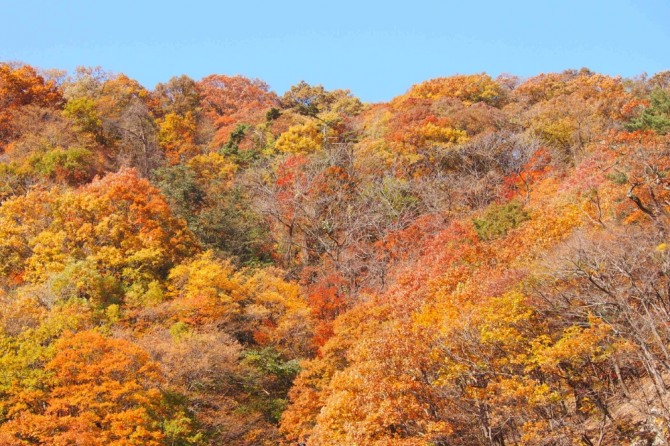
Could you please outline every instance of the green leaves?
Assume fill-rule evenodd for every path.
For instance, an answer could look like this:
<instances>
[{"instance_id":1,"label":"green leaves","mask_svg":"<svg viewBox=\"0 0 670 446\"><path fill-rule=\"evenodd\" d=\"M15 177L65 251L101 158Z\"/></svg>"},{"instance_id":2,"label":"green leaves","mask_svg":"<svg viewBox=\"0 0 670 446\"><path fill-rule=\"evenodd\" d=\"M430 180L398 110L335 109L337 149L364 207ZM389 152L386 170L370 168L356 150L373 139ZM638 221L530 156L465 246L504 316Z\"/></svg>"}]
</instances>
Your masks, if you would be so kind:
<instances>
[{"instance_id":1,"label":"green leaves","mask_svg":"<svg viewBox=\"0 0 670 446\"><path fill-rule=\"evenodd\" d=\"M292 385L294 379L300 371L300 366L296 359L284 360L280 354L270 347L259 350L248 350L243 353L243 361L260 372L260 376L253 378L250 388L253 394L252 405L264 412L270 422L277 423L288 404L287 394Z\"/></svg>"},{"instance_id":2,"label":"green leaves","mask_svg":"<svg viewBox=\"0 0 670 446\"><path fill-rule=\"evenodd\" d=\"M294 359L286 361L282 359L281 354L270 347L259 350L248 350L243 353L243 357L248 364L252 365L262 372L273 375L283 381L289 381L293 379L300 370L299 362Z\"/></svg>"},{"instance_id":3,"label":"green leaves","mask_svg":"<svg viewBox=\"0 0 670 446\"><path fill-rule=\"evenodd\" d=\"M650 96L650 103L649 107L645 108L640 115L633 119L626 127L630 130L643 130L647 129L655 131L660 134L664 135L670 132L670 94L667 90L661 89L655 89Z\"/></svg>"},{"instance_id":4,"label":"green leaves","mask_svg":"<svg viewBox=\"0 0 670 446\"><path fill-rule=\"evenodd\" d=\"M517 200L513 200L504 205L499 205L495 204L490 206L482 218L473 218L473 224L476 232L481 240L491 240L504 237L508 231L516 228L523 222L531 218L529 213L523 209L523 205Z\"/></svg>"}]
</instances>

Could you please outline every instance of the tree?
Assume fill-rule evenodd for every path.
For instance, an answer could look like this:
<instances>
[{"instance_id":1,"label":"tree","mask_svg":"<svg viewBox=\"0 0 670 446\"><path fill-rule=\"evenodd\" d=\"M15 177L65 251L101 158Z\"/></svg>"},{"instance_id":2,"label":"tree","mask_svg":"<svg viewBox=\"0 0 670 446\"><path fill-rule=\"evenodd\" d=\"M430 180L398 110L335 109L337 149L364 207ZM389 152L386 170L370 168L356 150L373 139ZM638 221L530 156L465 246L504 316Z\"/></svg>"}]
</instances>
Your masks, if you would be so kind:
<instances>
[{"instance_id":1,"label":"tree","mask_svg":"<svg viewBox=\"0 0 670 446\"><path fill-rule=\"evenodd\" d=\"M18 282L25 281L41 283L49 279L51 274L62 272L69 264L84 261L104 276L112 277L123 285L127 301L141 305L151 283L165 278L170 268L194 251L194 239L181 220L175 218L159 192L133 170L124 170L96 181L77 191L61 191L54 189L48 192L35 190L28 194L6 202L0 207L0 226L4 235L0 247L0 252L6 253L0 263L5 277L15 277Z\"/></svg>"},{"instance_id":2,"label":"tree","mask_svg":"<svg viewBox=\"0 0 670 446\"><path fill-rule=\"evenodd\" d=\"M322 149L325 141L325 136L321 130L317 126L314 122L309 122L305 124L293 126L285 132L281 134L276 143L276 149L280 152L294 154L308 154Z\"/></svg>"},{"instance_id":3,"label":"tree","mask_svg":"<svg viewBox=\"0 0 670 446\"><path fill-rule=\"evenodd\" d=\"M495 81L486 74L480 74L478 75L458 75L446 78L437 78L413 86L404 97L411 98L424 98L434 100L443 97L453 97L467 103L484 102L494 106L503 106L506 100L503 88ZM402 96L400 100L405 99Z\"/></svg>"},{"instance_id":4,"label":"tree","mask_svg":"<svg viewBox=\"0 0 670 446\"><path fill-rule=\"evenodd\" d=\"M530 79L518 86L512 94L518 103L509 105L509 111L520 108L521 119L519 123L554 149L552 156L556 161L574 163L577 155L584 152L588 146L616 122L622 120L624 110L636 102L630 94L625 91L622 79L596 74L587 69L577 70L568 70L562 73L543 74Z\"/></svg>"},{"instance_id":5,"label":"tree","mask_svg":"<svg viewBox=\"0 0 670 446\"><path fill-rule=\"evenodd\" d=\"M153 109L156 116L161 117L171 113L181 116L185 116L188 114L197 115L200 110L201 100L197 85L197 83L186 75L177 77L173 77L166 83L159 83L151 94Z\"/></svg>"},{"instance_id":6,"label":"tree","mask_svg":"<svg viewBox=\"0 0 670 446\"><path fill-rule=\"evenodd\" d=\"M629 130L637 130L650 129L655 131L660 134L667 134L670 130L670 94L667 90L657 89L651 93L649 106L643 110L641 114L633 119L627 126Z\"/></svg>"},{"instance_id":7,"label":"tree","mask_svg":"<svg viewBox=\"0 0 670 446\"><path fill-rule=\"evenodd\" d=\"M326 91L323 86L319 85L313 86L302 80L301 82L293 86L281 97L281 103L284 108L292 108L301 115L313 117L317 118L325 113L332 112L354 116L361 112L363 105L357 98L353 97L349 90L340 90Z\"/></svg>"},{"instance_id":8,"label":"tree","mask_svg":"<svg viewBox=\"0 0 670 446\"><path fill-rule=\"evenodd\" d=\"M277 98L275 94L269 91L268 85L259 80L253 80L240 76L211 75L204 78L196 84L200 95L203 112L213 123L216 131L213 141L214 147L219 147L225 143L237 124L245 123L252 124L263 122L267 110L277 105Z\"/></svg>"},{"instance_id":9,"label":"tree","mask_svg":"<svg viewBox=\"0 0 670 446\"><path fill-rule=\"evenodd\" d=\"M160 408L162 378L157 364L151 361L147 353L128 341L108 339L93 331L86 331L66 336L56 344L57 353L44 369L52 373L52 381L42 398L31 402L30 408L14 414L11 419L0 427L0 437L7 445L36 444L71 444L75 442L88 445L161 445L165 435L161 431L160 418L167 415Z\"/></svg>"},{"instance_id":10,"label":"tree","mask_svg":"<svg viewBox=\"0 0 670 446\"><path fill-rule=\"evenodd\" d=\"M37 73L35 69L27 65L12 66L6 63L0 63L0 143L4 152L4 145L12 139L13 127L13 112L27 105L32 105L50 108L58 108L63 104L62 96L53 80L46 80Z\"/></svg>"},{"instance_id":11,"label":"tree","mask_svg":"<svg viewBox=\"0 0 670 446\"><path fill-rule=\"evenodd\" d=\"M195 117L190 111L183 115L179 115L175 113L169 113L163 118L157 121L158 125L158 142L163 150L168 161L173 165L187 160L199 154L200 151L196 144L197 128L197 123Z\"/></svg>"}]
</instances>

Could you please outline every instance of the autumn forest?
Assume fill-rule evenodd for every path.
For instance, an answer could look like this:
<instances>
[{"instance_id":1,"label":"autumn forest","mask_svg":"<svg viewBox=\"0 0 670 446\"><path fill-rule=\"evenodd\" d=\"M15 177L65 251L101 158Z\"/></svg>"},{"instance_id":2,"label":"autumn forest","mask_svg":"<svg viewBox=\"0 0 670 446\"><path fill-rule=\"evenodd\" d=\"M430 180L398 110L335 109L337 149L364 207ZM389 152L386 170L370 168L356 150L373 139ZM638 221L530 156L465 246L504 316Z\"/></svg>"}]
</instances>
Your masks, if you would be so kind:
<instances>
[{"instance_id":1,"label":"autumn forest","mask_svg":"<svg viewBox=\"0 0 670 446\"><path fill-rule=\"evenodd\" d=\"M351 446L668 445L670 441L670 174L670 72L624 78L599 74L584 68L522 79L512 75L454 75L420 82L387 103L365 104L350 92L299 82L280 95L259 79L215 74L196 80L179 75L149 90L125 75L87 67L70 73L0 62L0 445L157 446Z\"/></svg>"}]
</instances>

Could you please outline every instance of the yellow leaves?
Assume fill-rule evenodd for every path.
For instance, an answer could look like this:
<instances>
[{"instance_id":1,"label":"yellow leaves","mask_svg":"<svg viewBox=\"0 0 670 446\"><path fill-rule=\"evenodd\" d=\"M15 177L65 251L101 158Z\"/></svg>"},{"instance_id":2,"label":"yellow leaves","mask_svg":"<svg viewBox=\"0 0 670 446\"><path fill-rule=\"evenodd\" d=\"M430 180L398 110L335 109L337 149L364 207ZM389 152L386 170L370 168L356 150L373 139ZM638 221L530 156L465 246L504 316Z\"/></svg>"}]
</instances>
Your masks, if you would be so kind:
<instances>
[{"instance_id":1,"label":"yellow leaves","mask_svg":"<svg viewBox=\"0 0 670 446\"><path fill-rule=\"evenodd\" d=\"M444 97L450 97L459 99L465 103L470 104L481 101L494 106L501 105L505 98L504 91L501 86L486 74L480 74L476 75L458 75L450 77L433 79L413 86L406 95L411 98L425 98L434 100Z\"/></svg>"},{"instance_id":2,"label":"yellow leaves","mask_svg":"<svg viewBox=\"0 0 670 446\"><path fill-rule=\"evenodd\" d=\"M125 292L124 302L126 306L138 308L145 308L154 306L159 304L165 300L163 285L158 281L154 280L146 283L150 278L140 276L135 276L135 281Z\"/></svg>"},{"instance_id":3,"label":"yellow leaves","mask_svg":"<svg viewBox=\"0 0 670 446\"><path fill-rule=\"evenodd\" d=\"M172 216L167 205L157 191L145 180L139 179L133 171L122 171L74 191L62 191L55 189L49 192L35 191L0 205L0 270L9 278L16 277L32 283L42 283L55 274L62 272L67 265L84 262L86 267L101 274L82 274L81 267L76 277L98 277L90 283L99 283L103 278L112 276L122 280L126 286L145 289L147 284L162 277L170 266L185 254L194 251L194 242L184 223ZM92 287L75 286L77 294L99 303L107 301ZM104 286L100 289L111 290Z\"/></svg>"},{"instance_id":4,"label":"yellow leaves","mask_svg":"<svg viewBox=\"0 0 670 446\"><path fill-rule=\"evenodd\" d=\"M39 235L49 223L41 217L46 213L50 213L55 194L42 191L31 191L26 195L5 201L0 207L0 271L10 278L24 275L24 263L31 255L30 241Z\"/></svg>"},{"instance_id":5,"label":"yellow leaves","mask_svg":"<svg viewBox=\"0 0 670 446\"><path fill-rule=\"evenodd\" d=\"M422 129L421 132L426 141L433 143L450 143L459 144L467 141L467 135L465 131L439 126L429 121Z\"/></svg>"},{"instance_id":6,"label":"yellow leaves","mask_svg":"<svg viewBox=\"0 0 670 446\"><path fill-rule=\"evenodd\" d=\"M330 93L333 99L330 108L335 112L343 115L354 116L358 114L363 110L364 106L358 98L352 96L349 90L336 90Z\"/></svg>"},{"instance_id":7,"label":"yellow leaves","mask_svg":"<svg viewBox=\"0 0 670 446\"><path fill-rule=\"evenodd\" d=\"M407 137L409 143L416 148L445 147L463 143L469 139L466 132L462 130L455 129L438 122L428 121L418 128L409 131Z\"/></svg>"},{"instance_id":8,"label":"yellow leaves","mask_svg":"<svg viewBox=\"0 0 670 446\"><path fill-rule=\"evenodd\" d=\"M51 275L45 283L53 297L54 300L66 300L72 298L84 298L94 305L104 306L114 301L119 301L121 297L120 285L118 281L114 276L102 274L97 270L95 261L90 259L83 261L69 261L59 273Z\"/></svg>"},{"instance_id":9,"label":"yellow leaves","mask_svg":"<svg viewBox=\"0 0 670 446\"><path fill-rule=\"evenodd\" d=\"M615 346L608 342L612 332L612 327L600 319L590 315L588 327L574 326L568 327L557 341L550 346L543 343L536 344L534 355L536 363L541 367L549 371L565 372L565 366L569 364L575 372L589 363L598 363L606 360L613 353Z\"/></svg>"},{"instance_id":10,"label":"yellow leaves","mask_svg":"<svg viewBox=\"0 0 670 446\"><path fill-rule=\"evenodd\" d=\"M310 311L298 285L284 280L279 272L271 269L263 270L235 269L230 262L217 259L212 252L208 251L173 268L169 275L167 297L172 299L169 307L174 320L194 325L217 323L220 327L230 323L233 330L240 330L252 334L257 344L264 346L271 346L290 357L306 357L311 351L311 341L312 323Z\"/></svg>"},{"instance_id":11,"label":"yellow leaves","mask_svg":"<svg viewBox=\"0 0 670 446\"><path fill-rule=\"evenodd\" d=\"M556 119L556 118L554 113L548 113L550 117L546 118L547 121L543 120L539 120L533 123L532 127L537 135L541 137L547 143L561 147L570 147L574 140L573 137L574 132L577 125L573 120L567 117Z\"/></svg>"},{"instance_id":12,"label":"yellow leaves","mask_svg":"<svg viewBox=\"0 0 670 446\"><path fill-rule=\"evenodd\" d=\"M315 122L311 121L301 125L295 125L291 127L279 137L275 145L276 149L280 152L294 154L307 154L321 150L324 143L324 132L319 128Z\"/></svg>"},{"instance_id":13,"label":"yellow leaves","mask_svg":"<svg viewBox=\"0 0 670 446\"><path fill-rule=\"evenodd\" d=\"M182 165L165 184L193 228L201 229L202 239L228 250L221 227L243 223L235 234L263 229L243 204L262 195L262 181L236 182L240 169L258 169L258 178L275 179L264 161L276 155L299 155L283 165L276 182L280 201L295 195L291 189L325 161L335 163L321 172L304 203L306 215L327 215L313 226L326 229L339 251L324 264L330 242L304 234L304 221L294 209L280 210L298 257L311 264L302 276L310 288L325 276L322 266L338 271L337 285L310 294L311 313L298 284L286 281L281 270L240 269L211 252L193 256L199 249L182 220L176 219L158 191L132 171L124 170L76 190L32 188L24 197L6 200L0 208L0 302L0 397L0 414L14 416L38 406L42 412L24 423L36 432L70 430L57 441L117 444L151 444L163 441L152 418L158 386L164 383L152 364L130 345L92 335L69 335L55 348L52 343L66 331L95 327L109 334L128 328L128 338L139 335L161 361L172 385L186 392L202 421L249 443L270 443L265 425L255 425L260 406L276 420L293 375L281 371L285 359L312 355L313 314L332 321L317 357L305 362L281 425L289 440L315 444L406 445L454 442L484 442L481 431L500 432L500 441L539 444L542 434L558 428L542 419L558 412L569 424L573 387L614 381L610 364L624 356L611 327L594 317L587 321L569 311L565 317L522 294L539 286L532 272L539 258L584 222L582 213L616 215L625 182L660 172L637 190L638 195L663 182L664 167L623 172L616 188L602 179L588 185L601 195L587 197L579 180L604 167L621 168L622 155L611 155L588 165L590 141L615 120L620 81L583 75L548 77L518 90L518 103L502 111L508 89L484 74L437 79L416 86L395 102L371 107L357 119L362 105L346 92L332 94L302 85L281 105L261 82L215 76L200 84L203 101L195 94L186 106L162 107L154 129L168 162ZM74 97L60 121L84 134L92 145L118 138L111 130L133 103L146 119L146 90L121 77L107 83L96 98ZM494 237L475 237L470 214L524 189L529 215ZM37 150L53 151L47 171L67 158L67 145L42 136L12 144L15 158L35 140ZM239 358L256 347L282 358L262 369ZM319 199L336 193L352 197L351 206L339 210ZM366 214L359 227L337 226L341 212ZM668 248L658 237L644 251L660 261ZM579 178L554 155L570 155L583 169ZM632 379L638 360L622 361L621 381ZM189 432L191 419L183 416L163 429ZM517 138L521 128L555 146L551 154L533 138ZM218 132L209 148L228 142L218 153L205 153L207 132ZM604 143L602 150L630 152L630 140L614 147ZM584 275L606 272L598 265L583 267ZM327 144L336 138L352 142L351 147ZM378 295L362 294L376 287L389 287ZM21 165L6 175L26 176ZM564 300L580 300L583 287ZM664 196L652 190L644 202ZM238 434L236 428L248 420L250 427ZM329 147L328 161L316 154ZM97 422L115 434L100 433ZM7 196L24 189L11 185ZM373 206L380 196L388 206ZM205 441L226 443L222 437Z\"/></svg>"},{"instance_id":14,"label":"yellow leaves","mask_svg":"<svg viewBox=\"0 0 670 446\"><path fill-rule=\"evenodd\" d=\"M377 106L370 109L367 114L363 127L365 132L365 136L364 141L369 141L383 138L388 133L390 125L393 119L393 113L386 107Z\"/></svg>"},{"instance_id":15,"label":"yellow leaves","mask_svg":"<svg viewBox=\"0 0 670 446\"><path fill-rule=\"evenodd\" d=\"M186 163L195 173L198 178L205 181L223 181L227 186L231 183L235 172L237 171L238 166L217 152L207 153L209 154L198 155L192 158Z\"/></svg>"},{"instance_id":16,"label":"yellow leaves","mask_svg":"<svg viewBox=\"0 0 670 446\"><path fill-rule=\"evenodd\" d=\"M220 262L215 260L212 252L208 251L194 259L173 268L169 276L171 282L170 291L175 297L182 297L194 294L202 295L208 298L218 298L222 292L230 292L234 287L233 283L230 279L232 272L232 268L229 263Z\"/></svg>"},{"instance_id":17,"label":"yellow leaves","mask_svg":"<svg viewBox=\"0 0 670 446\"><path fill-rule=\"evenodd\" d=\"M158 127L158 142L165 153L168 160L172 165L189 159L198 154L199 150L195 142L197 129L197 121L193 112L189 111L184 115L180 115L176 113L169 113L157 121Z\"/></svg>"},{"instance_id":18,"label":"yellow leaves","mask_svg":"<svg viewBox=\"0 0 670 446\"><path fill-rule=\"evenodd\" d=\"M613 119L621 119L621 109L631 99L631 95L624 91L622 79L593 74L586 69L579 72L569 71L558 74L541 75L526 81L513 92L520 104L526 104L527 110L521 113L523 125L536 135L555 148L554 156L565 160L578 149L582 150L590 143L602 137L611 127Z\"/></svg>"},{"instance_id":19,"label":"yellow leaves","mask_svg":"<svg viewBox=\"0 0 670 446\"><path fill-rule=\"evenodd\" d=\"M89 257L91 260L100 262L110 267L115 269L121 267L125 262L125 258L122 250L114 246L102 246L97 252Z\"/></svg>"},{"instance_id":20,"label":"yellow leaves","mask_svg":"<svg viewBox=\"0 0 670 446\"><path fill-rule=\"evenodd\" d=\"M96 103L91 97L76 97L68 100L64 108L63 113L64 116L72 120L81 131L95 135L99 135L102 131L103 121L99 113L96 108Z\"/></svg>"},{"instance_id":21,"label":"yellow leaves","mask_svg":"<svg viewBox=\"0 0 670 446\"><path fill-rule=\"evenodd\" d=\"M44 280L48 274L62 270L68 257L65 244L66 236L65 231L52 232L46 231L40 233L29 242L32 249L32 255L26 263L26 280L34 282L40 282Z\"/></svg>"},{"instance_id":22,"label":"yellow leaves","mask_svg":"<svg viewBox=\"0 0 670 446\"><path fill-rule=\"evenodd\" d=\"M486 373L494 376L499 373L504 375L522 370L529 359L532 340L540 329L535 321L536 315L533 309L527 304L525 296L515 290L498 297L486 297L476 302L445 299L429 311L443 314L440 340L442 345L431 353L434 360L441 364L438 384L445 386L449 386L460 379L467 378L475 374ZM432 323L424 315L422 323Z\"/></svg>"},{"instance_id":23,"label":"yellow leaves","mask_svg":"<svg viewBox=\"0 0 670 446\"><path fill-rule=\"evenodd\" d=\"M215 321L221 318L230 318L239 311L240 289L239 281L234 277L234 271L229 262L222 262L215 259L212 252L208 251L190 261L181 264L172 269L169 275L168 295L175 299L173 305L183 317L189 317L201 322Z\"/></svg>"},{"instance_id":24,"label":"yellow leaves","mask_svg":"<svg viewBox=\"0 0 670 446\"><path fill-rule=\"evenodd\" d=\"M282 351L289 353L292 357L306 356L311 348L309 337L313 328L313 323L308 305L298 285L283 279L278 271L270 269L256 271L252 274L245 276L241 291L248 303L244 309L244 313L250 326L255 328L254 338L262 344L269 344L277 347Z\"/></svg>"},{"instance_id":25,"label":"yellow leaves","mask_svg":"<svg viewBox=\"0 0 670 446\"><path fill-rule=\"evenodd\" d=\"M502 364L508 363L522 365L527 361L527 352L529 344L529 339L533 334L527 330L532 327L532 319L535 315L534 310L525 303L526 298L522 294L513 291L496 298L490 298L482 306L479 315L481 322L480 334L482 343L487 346L494 347L501 350L502 355L499 359Z\"/></svg>"},{"instance_id":26,"label":"yellow leaves","mask_svg":"<svg viewBox=\"0 0 670 446\"><path fill-rule=\"evenodd\" d=\"M139 249L126 258L126 262L132 265L134 264L137 265L143 264L148 266L157 267L160 263L165 255L164 250L158 247L148 247Z\"/></svg>"},{"instance_id":27,"label":"yellow leaves","mask_svg":"<svg viewBox=\"0 0 670 446\"><path fill-rule=\"evenodd\" d=\"M283 107L292 109L299 114L306 116L318 117L324 121L331 122L327 115L335 116L341 114L352 116L357 115L362 110L363 106L359 99L353 96L349 90L342 90L326 91L323 86L319 85L313 86L303 81L295 85L291 86L290 90L285 93L281 100Z\"/></svg>"},{"instance_id":28,"label":"yellow leaves","mask_svg":"<svg viewBox=\"0 0 670 446\"><path fill-rule=\"evenodd\" d=\"M540 383L535 379L525 376L503 377L498 378L487 387L487 402L495 406L499 406L496 412L503 416L509 415L511 411L515 409L530 410L543 407L556 402L558 396L550 387L547 383Z\"/></svg>"},{"instance_id":29,"label":"yellow leaves","mask_svg":"<svg viewBox=\"0 0 670 446\"><path fill-rule=\"evenodd\" d=\"M542 182L533 195L538 194L538 198L544 200L531 215L531 219L519 228L511 233L506 239L499 240L500 252L500 257L515 267L521 267L536 259L538 255L565 239L583 222L583 214L580 203L575 203L572 196L557 197L551 201L545 198L556 192L551 183Z\"/></svg>"}]
</instances>

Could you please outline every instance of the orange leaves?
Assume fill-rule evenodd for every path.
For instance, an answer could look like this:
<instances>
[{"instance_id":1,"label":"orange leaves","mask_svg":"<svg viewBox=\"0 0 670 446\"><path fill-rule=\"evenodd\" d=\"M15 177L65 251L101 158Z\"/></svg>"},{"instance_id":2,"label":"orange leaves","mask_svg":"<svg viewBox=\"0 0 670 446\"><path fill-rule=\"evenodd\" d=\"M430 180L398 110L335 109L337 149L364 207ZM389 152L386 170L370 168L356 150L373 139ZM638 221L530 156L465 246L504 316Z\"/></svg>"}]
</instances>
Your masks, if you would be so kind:
<instances>
[{"instance_id":1,"label":"orange leaves","mask_svg":"<svg viewBox=\"0 0 670 446\"><path fill-rule=\"evenodd\" d=\"M302 167L306 165L308 161L304 156L296 155L288 158L278 167L277 172L278 177L276 181L277 186L284 188L293 186L296 180L300 178L300 171Z\"/></svg>"},{"instance_id":2,"label":"orange leaves","mask_svg":"<svg viewBox=\"0 0 670 446\"><path fill-rule=\"evenodd\" d=\"M308 443L316 445L339 444L401 445L420 444L419 439L438 439L450 433L451 427L444 419L443 400L426 385L431 373L427 360L428 339L399 320L385 320L393 310L388 307L371 305L355 308L338 320L334 336L322 349L322 357L307 364L292 393L294 404L285 414L282 421L282 428L289 439L308 439Z\"/></svg>"},{"instance_id":3,"label":"orange leaves","mask_svg":"<svg viewBox=\"0 0 670 446\"><path fill-rule=\"evenodd\" d=\"M558 94L564 91L566 87L566 80L574 73L566 72L564 73L559 73L541 74L525 81L514 90L514 94L524 96L531 103L535 103L549 100Z\"/></svg>"},{"instance_id":4,"label":"orange leaves","mask_svg":"<svg viewBox=\"0 0 670 446\"><path fill-rule=\"evenodd\" d=\"M54 81L47 81L37 73L35 69L27 65L15 67L5 63L0 63L0 144L7 144L12 128L12 112L21 107L31 104L43 107L59 107L62 103L62 97Z\"/></svg>"},{"instance_id":5,"label":"orange leaves","mask_svg":"<svg viewBox=\"0 0 670 446\"><path fill-rule=\"evenodd\" d=\"M60 192L55 189L49 192L35 192L5 203L0 209L0 230L5 233L0 248L8 253L0 264L7 273L26 274L27 281L42 282L53 272L62 271L69 262L84 260L95 262L100 273L115 275L128 283L149 281L163 276L172 265L194 250L192 237L183 223L172 216L167 205L157 191L145 179L139 179L134 171L127 170L111 175L75 192ZM137 275L135 269L141 265L142 274Z\"/></svg>"},{"instance_id":6,"label":"orange leaves","mask_svg":"<svg viewBox=\"0 0 670 446\"><path fill-rule=\"evenodd\" d=\"M406 96L409 98L422 98L434 100L444 97L451 97L456 98L466 103L471 104L477 102L485 102L491 105L503 105L505 98L504 89L486 74L480 74L478 75L458 75L450 77L433 79L414 86L410 89Z\"/></svg>"},{"instance_id":7,"label":"orange leaves","mask_svg":"<svg viewBox=\"0 0 670 446\"><path fill-rule=\"evenodd\" d=\"M46 369L53 372L53 377L59 388L53 390L53 396L60 400L62 398L64 409L77 411L89 404L103 404L117 402L121 403L128 402L144 404L150 403L152 398L156 396L156 390L151 391L151 387L161 383L161 378L157 364L151 362L147 353L127 341L105 338L96 332L87 331L65 337L56 344L57 354L47 365ZM69 386L78 386L86 392L79 391L76 395L68 392ZM70 405L66 398L82 398L77 404ZM141 388L149 393L135 394ZM98 395L108 395L101 400Z\"/></svg>"},{"instance_id":8,"label":"orange leaves","mask_svg":"<svg viewBox=\"0 0 670 446\"><path fill-rule=\"evenodd\" d=\"M264 82L237 76L210 75L197 83L183 75L149 92L127 76L108 76L89 69L62 85L68 100L62 113L59 88L30 68L0 64L0 136L7 160L0 167L0 444L230 444L238 446L279 443L278 418L286 441L313 445L538 444L590 441L597 422L612 432L607 408L633 380L648 376L662 397L668 361L667 222L670 199L668 137L650 132L622 132L644 101L631 97L657 81L632 83L585 70L538 76L518 86L513 79L494 80L485 74L434 79L418 85L390 103L364 106L346 90L330 91L301 82L279 99ZM577 247L556 248L589 220L597 230L584 232ZM131 341L104 337L91 327L124 339L139 339L159 365ZM156 178L174 208L144 178ZM539 259L546 257L554 264L544 276ZM298 360L303 360L285 412L287 393L298 370ZM215 250L202 253L196 237ZM270 258L287 271L266 266Z\"/></svg>"},{"instance_id":9,"label":"orange leaves","mask_svg":"<svg viewBox=\"0 0 670 446\"><path fill-rule=\"evenodd\" d=\"M372 108L365 114L364 132L366 136L360 144L360 149L366 157L380 158L390 166L394 166L399 177L421 177L435 167L438 156L448 149L466 142L474 135L500 129L508 119L497 107L504 103L506 95L504 88L486 75L473 75L434 79L412 87L408 93L395 99L389 105L382 105Z\"/></svg>"},{"instance_id":10,"label":"orange leaves","mask_svg":"<svg viewBox=\"0 0 670 446\"><path fill-rule=\"evenodd\" d=\"M217 130L216 136L213 141L216 147L226 142L237 124L242 123L254 124L262 121L267 109L277 105L278 98L274 93L269 91L268 85L257 79L253 80L240 76L210 75L198 82L197 87L200 94L205 115L212 120Z\"/></svg>"},{"instance_id":11,"label":"orange leaves","mask_svg":"<svg viewBox=\"0 0 670 446\"><path fill-rule=\"evenodd\" d=\"M35 69L27 65L23 65L16 67L3 63L0 66L0 97L2 101L2 107L13 108L30 103L35 103L42 106L58 105L62 99L61 95L58 91L56 84L52 79L48 81L38 74Z\"/></svg>"},{"instance_id":12,"label":"orange leaves","mask_svg":"<svg viewBox=\"0 0 670 446\"><path fill-rule=\"evenodd\" d=\"M105 80L101 87L101 95L98 99L98 107L101 111L103 115L110 117L117 116L128 106L134 101L146 102L149 98L149 92L135 80L123 74L121 74Z\"/></svg>"},{"instance_id":13,"label":"orange leaves","mask_svg":"<svg viewBox=\"0 0 670 446\"><path fill-rule=\"evenodd\" d=\"M651 131L635 131L633 132L611 132L598 148L604 153L600 157L608 163L598 175L605 176L608 202L604 204L614 205L619 218L625 217L627 222L639 222L650 218L658 222L665 222L669 210L667 205L669 184L667 174L670 170L670 157L668 153L670 138Z\"/></svg>"},{"instance_id":14,"label":"orange leaves","mask_svg":"<svg viewBox=\"0 0 670 446\"><path fill-rule=\"evenodd\" d=\"M135 171L127 169L95 182L81 191L84 195L88 194L105 210L103 214L108 220L104 219L100 222L106 224L95 232L110 230L107 235L111 239L117 238L121 246L130 248L131 246L164 250L168 261L177 261L180 257L193 250L191 237L183 223L172 216L166 203L155 188L146 179L139 179ZM132 233L136 237L128 237Z\"/></svg>"},{"instance_id":15,"label":"orange leaves","mask_svg":"<svg viewBox=\"0 0 670 446\"><path fill-rule=\"evenodd\" d=\"M269 86L262 81L257 79L253 80L240 76L211 75L202 79L198 84L206 108L206 112L212 114L216 117L221 117L228 116L241 109L254 106L258 107L262 107L271 103L275 95L268 93Z\"/></svg>"},{"instance_id":16,"label":"orange leaves","mask_svg":"<svg viewBox=\"0 0 670 446\"><path fill-rule=\"evenodd\" d=\"M525 193L527 201L529 200L532 185L548 175L551 171L551 156L544 147L540 147L539 149L525 157L523 153L519 153L519 158L527 158L520 160L522 164L515 169L511 169L513 172L504 179L504 188L500 195L506 199L511 199L517 194Z\"/></svg>"},{"instance_id":17,"label":"orange leaves","mask_svg":"<svg viewBox=\"0 0 670 446\"><path fill-rule=\"evenodd\" d=\"M75 439L82 444L126 446L135 445L160 445L164 437L159 424L162 377L156 363L150 361L147 353L128 341L108 339L93 331L87 331L66 336L55 345L57 353L45 368L53 375L40 404L34 404L32 411L24 410L14 418L0 427L0 436L5 444L24 444L23 440L31 440L39 444L71 444Z\"/></svg>"},{"instance_id":18,"label":"orange leaves","mask_svg":"<svg viewBox=\"0 0 670 446\"><path fill-rule=\"evenodd\" d=\"M563 157L565 161L570 161L569 155L574 156L576 151L584 150L587 145L595 141L612 126L613 122L622 119L622 111L632 98L625 90L622 79L596 74L584 69L578 72L569 70L559 74L541 75L530 79L514 90L514 96L518 102L518 106L527 107L521 118L523 125L550 145L560 150L555 158Z\"/></svg>"},{"instance_id":19,"label":"orange leaves","mask_svg":"<svg viewBox=\"0 0 670 446\"><path fill-rule=\"evenodd\" d=\"M308 298L309 307L312 315L317 324L314 331L314 342L316 346L321 347L333 334L333 320L347 309L346 301L341 288L345 285L343 278L331 274L310 287Z\"/></svg>"},{"instance_id":20,"label":"orange leaves","mask_svg":"<svg viewBox=\"0 0 670 446\"><path fill-rule=\"evenodd\" d=\"M25 271L24 261L31 256L31 240L47 227L49 223L42 218L46 214L53 212L54 195L43 191L36 190L25 196L14 199L8 200L0 206L0 258L0 271L9 277L17 279L24 276Z\"/></svg>"},{"instance_id":21,"label":"orange leaves","mask_svg":"<svg viewBox=\"0 0 670 446\"><path fill-rule=\"evenodd\" d=\"M221 327L226 326L237 332L253 333L259 343L264 346L271 346L296 356L306 355L311 349L311 319L307 305L298 286L282 279L279 271L269 269L256 271L235 269L229 261L223 261L215 258L212 252L208 251L173 268L169 275L168 297L172 298L169 311L176 320L196 326L216 324Z\"/></svg>"}]
</instances>

